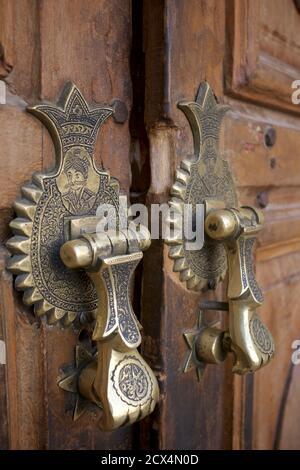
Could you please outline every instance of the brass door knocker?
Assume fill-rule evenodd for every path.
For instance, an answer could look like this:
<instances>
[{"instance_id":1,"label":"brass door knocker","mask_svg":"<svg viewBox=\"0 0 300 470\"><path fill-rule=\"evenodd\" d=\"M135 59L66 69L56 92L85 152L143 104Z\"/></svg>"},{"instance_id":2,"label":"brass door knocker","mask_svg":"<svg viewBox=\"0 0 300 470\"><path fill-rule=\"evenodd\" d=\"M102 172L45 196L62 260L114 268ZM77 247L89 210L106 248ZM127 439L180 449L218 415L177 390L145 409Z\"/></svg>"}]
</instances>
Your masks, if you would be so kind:
<instances>
[{"instance_id":1,"label":"brass door knocker","mask_svg":"<svg viewBox=\"0 0 300 470\"><path fill-rule=\"evenodd\" d=\"M251 207L240 207L234 183L228 163L221 158L219 150L219 136L221 121L228 107L218 104L210 86L206 82L201 85L195 102L183 102L178 105L188 118L194 138L194 158L182 162L176 174L176 180L171 190L170 211L170 222L174 227L182 216L184 204L191 204L194 218L196 204L204 204L204 225L205 239L204 244L200 249L194 250L189 249L184 234L174 231L166 241L170 245L169 255L174 261L174 271L178 272L181 281L186 283L187 289L200 290L214 286L228 274L227 303L214 302L206 305L207 309L229 310L229 331L222 331L212 325L206 325L202 310L196 330L185 332L184 336L189 346L190 350L184 370L188 370L193 365L201 375L205 363L218 363L224 360L228 352L234 352L234 361L233 372L240 374L257 370L268 363L274 354L274 346L272 336L256 314L256 308L262 304L263 296L255 278L253 265L252 254L255 238L263 223L263 217L260 211Z\"/></svg>"},{"instance_id":2,"label":"brass door knocker","mask_svg":"<svg viewBox=\"0 0 300 470\"><path fill-rule=\"evenodd\" d=\"M59 381L60 387L77 394L77 400L74 417L78 418L85 408L84 403L92 403L103 410L99 423L102 430L110 430L135 422L152 412L158 399L158 386L154 374L137 350L141 342L140 325L133 311L130 298L130 285L132 276L136 267L150 243L150 238L141 227L123 231L120 226L119 183L106 172L96 168L93 156L98 131L102 123L115 112L109 105L91 109L76 86L70 82L65 88L58 105L43 104L28 108L49 130L56 148L57 166L52 172L34 174L31 182L24 184L21 190L22 196L14 204L17 217L9 224L15 236L8 241L7 246L13 255L8 263L8 269L16 275L15 287L23 292L24 304L34 306L35 315L46 316L49 324L59 323L63 326L93 322L93 339L97 345L97 351L91 354L78 347L76 353L76 366L72 372ZM96 211L104 205L109 205L115 209L115 231L99 230L100 219Z\"/></svg>"}]
</instances>

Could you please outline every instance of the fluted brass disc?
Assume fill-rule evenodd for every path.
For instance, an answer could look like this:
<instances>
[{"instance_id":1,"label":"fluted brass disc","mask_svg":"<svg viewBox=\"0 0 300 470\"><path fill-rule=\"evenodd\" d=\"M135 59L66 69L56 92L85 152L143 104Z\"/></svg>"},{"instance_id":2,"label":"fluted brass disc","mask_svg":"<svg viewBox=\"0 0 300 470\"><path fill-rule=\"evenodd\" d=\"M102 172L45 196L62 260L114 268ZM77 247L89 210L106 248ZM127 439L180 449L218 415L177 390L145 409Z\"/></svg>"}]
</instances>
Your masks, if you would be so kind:
<instances>
[{"instance_id":1,"label":"fluted brass disc","mask_svg":"<svg viewBox=\"0 0 300 470\"><path fill-rule=\"evenodd\" d=\"M173 211L172 219L175 227L183 212L184 204L191 204L194 215L196 205L211 200L224 201L225 207L237 207L237 195L233 179L228 162L222 159L219 150L219 138L221 122L225 112L230 108L218 104L213 92L208 83L204 82L201 85L195 102L181 102L178 106L185 114L190 124L193 135L195 154L188 160L182 161L176 173L176 179L171 191L170 207ZM170 245L169 255L174 261L174 271L179 272L180 280L186 282L187 288L194 290L199 290L214 285L225 277L227 269L227 262L226 253L223 245L212 244L206 237L203 248L196 250L190 250L186 248L187 239L175 233L174 237L170 237L165 241Z\"/></svg>"},{"instance_id":2,"label":"fluted brass disc","mask_svg":"<svg viewBox=\"0 0 300 470\"><path fill-rule=\"evenodd\" d=\"M71 324L82 312L92 317L97 307L97 296L93 285L84 270L72 270L67 268L60 259L59 251L66 238L67 229L71 219L81 216L95 215L99 204L109 204L116 208L117 215L119 210L119 187L117 181L111 178L107 172L98 170L95 165L93 155L96 139L100 125L113 113L113 109L107 106L91 109L76 86L69 82L65 88L58 105L42 104L26 109L35 115L50 131L56 150L56 168L51 172L34 174L31 182L24 184L21 190L21 197L15 202L14 207L17 217L9 224L15 236L6 243L12 255L7 268L16 275L16 288L24 292L23 297L25 304L34 306L35 313L40 316L46 314L49 323L60 321L65 325Z\"/></svg>"}]
</instances>

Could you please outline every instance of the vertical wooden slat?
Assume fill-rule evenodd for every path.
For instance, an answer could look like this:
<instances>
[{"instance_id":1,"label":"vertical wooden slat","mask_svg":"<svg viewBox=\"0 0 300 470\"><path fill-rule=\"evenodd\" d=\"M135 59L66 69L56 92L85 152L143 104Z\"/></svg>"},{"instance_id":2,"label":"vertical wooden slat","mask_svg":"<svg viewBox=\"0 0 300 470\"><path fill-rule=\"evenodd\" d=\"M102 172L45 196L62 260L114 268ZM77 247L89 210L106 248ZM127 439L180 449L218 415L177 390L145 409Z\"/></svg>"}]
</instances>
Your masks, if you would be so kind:
<instances>
[{"instance_id":1,"label":"vertical wooden slat","mask_svg":"<svg viewBox=\"0 0 300 470\"><path fill-rule=\"evenodd\" d=\"M43 329L38 321L34 320L30 313L19 309L19 299L13 295L12 282L12 276L5 271L6 253L1 252L1 312L4 322L4 337L6 348L6 393L8 428L9 449L42 449L46 447L46 429L43 381L44 372L43 363Z\"/></svg>"},{"instance_id":2,"label":"vertical wooden slat","mask_svg":"<svg viewBox=\"0 0 300 470\"><path fill-rule=\"evenodd\" d=\"M54 101L66 80L72 80L79 86L86 98L91 104L102 103L111 103L114 97L122 100L130 110L131 102L131 88L129 66L131 15L130 1L121 2L104 0L85 2L81 0L63 0L59 2L48 0L42 3L40 10L41 74L41 98ZM56 328L47 328L45 343L45 387L47 391L47 409L49 436L48 448L97 448L127 448L131 446L131 428L123 429L111 434L102 433L97 427L95 418L89 413L74 424L72 417L70 398L57 387L58 372L61 365L73 361L77 335L72 330L62 331ZM98 164L110 170L112 176L119 178L123 189L129 191L130 173L129 151L130 139L127 121L124 125L117 125L111 121L101 129L95 156ZM43 166L48 168L53 160L53 148L48 135L44 133Z\"/></svg>"},{"instance_id":3,"label":"vertical wooden slat","mask_svg":"<svg viewBox=\"0 0 300 470\"><path fill-rule=\"evenodd\" d=\"M51 168L54 164L54 148L48 133L36 119L25 112L26 105L42 100L56 101L65 82L72 79L80 88L90 104L105 103L110 104L116 98L124 102L129 112L131 107L131 81L129 63L131 40L131 1L105 0L42 0L0 0L0 77L6 80L8 103L0 107L0 138L1 142L0 161L0 210L5 219L1 220L0 229L3 242L9 234L7 224L13 216L12 204L21 186L36 170ZM14 291L11 277L5 270L5 254L1 259L2 280L1 285L2 295L1 314L4 319L4 330L7 352L6 379L6 389L1 405L5 410L5 393L7 398L9 447L16 449L56 449L91 449L116 448L127 449L132 446L132 428L127 428L111 433L102 433L97 427L96 418L89 413L75 424L72 419L72 399L56 385L61 366L73 361L78 334L71 329L64 331L34 318L31 309L24 308L20 295ZM95 157L98 165L110 170L112 176L119 178L123 190L128 193L131 176L129 156L130 142L129 123L117 124L112 120L103 127L97 146ZM3 437L3 446L8 445Z\"/></svg>"},{"instance_id":4,"label":"vertical wooden slat","mask_svg":"<svg viewBox=\"0 0 300 470\"><path fill-rule=\"evenodd\" d=\"M144 349L147 356L157 371L161 389L161 400L156 414L148 425L152 433L156 433L156 444L163 449L197 449L230 448L232 436L232 378L230 370L231 361L220 367L208 366L202 383L197 382L195 373L182 374L183 363L187 350L183 335L184 331L195 326L200 299L209 298L223 298L221 285L216 293L202 295L187 291L172 269L172 264L167 255L167 248L160 242L156 242L145 255L142 322L148 334ZM145 114L150 145L151 184L148 194L148 204L167 201L170 187L173 181L175 169L180 160L193 153L192 135L184 115L176 106L181 99L194 99L201 80L207 79L218 94L222 94L222 79L224 48L224 26L225 14L223 2L192 0L187 2L176 0L154 1L145 1L146 102Z\"/></svg>"}]
</instances>

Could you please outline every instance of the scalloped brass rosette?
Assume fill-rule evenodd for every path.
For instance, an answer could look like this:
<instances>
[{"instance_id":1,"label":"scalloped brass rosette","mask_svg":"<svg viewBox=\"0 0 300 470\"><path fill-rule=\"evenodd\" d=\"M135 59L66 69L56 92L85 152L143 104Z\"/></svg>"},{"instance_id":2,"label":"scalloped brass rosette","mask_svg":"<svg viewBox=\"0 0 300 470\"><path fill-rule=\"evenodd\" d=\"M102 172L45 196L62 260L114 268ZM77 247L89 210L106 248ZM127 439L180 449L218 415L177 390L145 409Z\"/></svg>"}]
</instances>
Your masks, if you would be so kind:
<instances>
[{"instance_id":1,"label":"scalloped brass rosette","mask_svg":"<svg viewBox=\"0 0 300 470\"><path fill-rule=\"evenodd\" d=\"M24 184L21 189L21 197L13 204L17 215L10 225L14 235L6 244L13 255L8 262L8 269L16 275L15 283L17 289L22 291L25 305L33 305L35 313L39 316L46 315L50 325L59 322L66 327L79 319L79 323L93 322L92 340L96 343L97 353L91 354L81 348L76 348L76 365L58 383L61 388L76 395L74 418L78 418L84 410L92 404L101 412L98 424L101 429L109 431L138 421L153 411L159 396L157 380L152 370L137 350L142 341L141 328L132 308L130 290L135 269L150 244L150 234L140 227L122 228L119 201L119 183L106 172L97 170L94 161L94 149L100 125L115 111L109 105L91 109L76 86L68 83L58 105L42 104L27 109L47 126L56 148L56 168L51 172L34 174L31 182ZM100 223L106 220L107 227ZM105 212L111 213L106 219Z\"/></svg>"},{"instance_id":2,"label":"scalloped brass rosette","mask_svg":"<svg viewBox=\"0 0 300 470\"><path fill-rule=\"evenodd\" d=\"M97 308L97 295L94 287L85 271L76 271L68 269L61 260L59 252L61 246L68 237L70 220L83 215L95 216L98 205L103 203L112 204L118 214L119 202L119 186L117 181L110 177L108 172L98 170L95 166L93 154L99 128L113 112L113 108L106 106L90 109L78 88L69 82L65 87L58 105L40 104L26 109L36 117L47 127L52 137L56 151L56 166L53 171L42 173L35 173L31 181L21 187L21 197L15 201L14 206L17 217L9 224L14 235L6 244L13 255L8 264L8 269L16 275L15 283L16 289L24 292L23 300L26 305L33 305L37 316L47 315L47 320L51 325L59 321L65 326L69 325L77 319L81 312L92 318Z\"/></svg>"},{"instance_id":3,"label":"scalloped brass rosette","mask_svg":"<svg viewBox=\"0 0 300 470\"><path fill-rule=\"evenodd\" d=\"M222 159L219 150L219 138L221 122L224 115L229 108L218 104L213 92L208 83L204 82L200 87L195 102L181 102L177 105L185 114L190 124L194 141L194 155L182 161L176 172L175 181L171 190L171 199L169 203L172 211L172 223L179 226L184 210L184 205L191 204L194 217L196 204L205 203L211 200L222 200L227 207L237 207L237 196L232 175L227 161ZM218 282L224 279L227 269L226 249L221 245L216 246L210 239L206 237L202 248L198 250L189 250L186 246L188 241L179 231L175 231L175 237L169 237L166 241L170 246L169 255L174 261L174 271L179 273L180 280L186 283L187 289L201 290L209 286L213 286Z\"/></svg>"},{"instance_id":4,"label":"scalloped brass rosette","mask_svg":"<svg viewBox=\"0 0 300 470\"><path fill-rule=\"evenodd\" d=\"M180 164L171 193L169 222L171 226L171 234L166 241L170 246L169 255L174 261L173 270L179 273L180 280L186 283L187 289L200 290L214 286L228 274L227 294L229 318L229 327L227 332L214 327L205 326L205 313L201 312L201 323L192 332L188 331L183 335L189 347L188 359L184 367L184 372L194 365L198 372L203 372L202 364L212 363L217 364L224 360L228 351L234 354L233 372L240 374L253 372L266 365L274 355L274 346L272 335L256 315L256 310L262 303L263 297L255 278L252 253L256 238L263 225L263 214L253 207L240 207L234 183L228 163L222 159L219 150L219 140L221 121L228 107L218 103L208 83L204 82L200 86L196 101L179 103L179 108L183 110L190 124L194 141L194 155ZM182 227L191 225L197 236L197 207L201 203L204 215L204 223L198 230L203 230L204 243L192 247ZM190 216L186 209L187 205L191 207ZM218 306L221 302L209 302ZM184 221L185 216L191 219Z\"/></svg>"}]
</instances>

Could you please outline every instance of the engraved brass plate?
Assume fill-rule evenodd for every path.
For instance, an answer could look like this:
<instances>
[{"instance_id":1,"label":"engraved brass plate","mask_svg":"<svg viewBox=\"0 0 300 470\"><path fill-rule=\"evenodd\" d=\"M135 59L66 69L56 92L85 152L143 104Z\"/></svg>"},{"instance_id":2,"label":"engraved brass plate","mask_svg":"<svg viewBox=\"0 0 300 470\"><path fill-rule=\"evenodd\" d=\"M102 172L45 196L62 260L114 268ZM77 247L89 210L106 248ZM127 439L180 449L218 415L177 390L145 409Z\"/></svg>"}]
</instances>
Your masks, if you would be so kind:
<instances>
[{"instance_id":1,"label":"engraved brass plate","mask_svg":"<svg viewBox=\"0 0 300 470\"><path fill-rule=\"evenodd\" d=\"M194 142L194 156L188 160L183 160L176 174L176 179L171 191L171 197L170 206L174 212L174 221L176 226L176 218L181 218L184 204L191 204L194 213L196 204L208 202L211 200L224 201L225 207L236 207L238 203L236 190L228 162L222 159L219 150L219 138L221 122L225 112L230 108L226 106L217 104L214 94L208 83L204 82L201 85L195 102L182 102L177 105L185 114L191 126ZM222 244L216 245L206 236L204 245L201 249L191 251L186 248L186 239L178 234L166 240L170 246L169 255L174 261L174 271L179 272L181 281L186 281L187 289L200 290L213 285L224 279L227 269L227 260L225 248Z\"/></svg>"},{"instance_id":2,"label":"engraved brass plate","mask_svg":"<svg viewBox=\"0 0 300 470\"><path fill-rule=\"evenodd\" d=\"M180 280L186 282L187 288L198 290L209 287L214 287L218 281L223 280L228 270L228 280L227 291L229 322L228 331L223 331L213 326L198 324L197 328L183 334L190 351L184 367L184 371L189 370L191 366L196 367L199 375L204 368L204 364L217 364L224 360L228 351L234 354L233 373L243 374L256 371L267 364L272 358L275 350L272 335L256 314L256 309L262 304L263 298L262 293L255 279L252 255L254 243L263 223L263 214L258 210L249 206L240 207L232 175L228 163L221 158L219 150L219 138L221 122L228 107L218 104L208 83L202 83L195 102L180 102L179 106L187 116L193 133L195 154L193 159L183 161L177 171L175 183L172 188L170 206L172 210L169 219L174 229L167 242L170 246L169 255L174 261L173 271L180 273ZM183 221L197 230L196 221L196 204L204 204L204 243L201 249L191 251L184 233L181 234L182 214L186 215L186 205L192 206L192 221Z\"/></svg>"},{"instance_id":3,"label":"engraved brass plate","mask_svg":"<svg viewBox=\"0 0 300 470\"><path fill-rule=\"evenodd\" d=\"M97 294L90 279L84 270L73 270L66 267L61 260L59 252L61 246L68 237L71 220L80 216L94 216L99 205L105 203L113 205L118 213L119 207L119 185L107 172L98 170L95 165L93 154L99 128L114 111L109 105L91 109L76 86L68 82L57 105L43 104L26 109L38 118L48 129L52 137L56 151L56 168L52 172L34 174L31 182L24 185L21 190L22 196L14 204L17 217L9 224L15 236L6 243L13 255L7 267L16 275L16 289L24 291L23 300L28 305L34 305L35 313L40 316L46 314L50 324L60 321L65 325L71 324L81 312L93 315L97 308Z\"/></svg>"},{"instance_id":4,"label":"engraved brass plate","mask_svg":"<svg viewBox=\"0 0 300 470\"><path fill-rule=\"evenodd\" d=\"M93 360L89 356L89 362L81 369L77 360L75 368L59 382L60 387L77 394L74 419L85 409L82 397L98 406L101 404L102 412L99 422L99 428L109 431L118 427L134 423L153 411L158 400L159 393L157 381L153 372L137 350L141 343L140 325L134 313L130 298L130 287L134 272L143 255L140 247L147 248L144 241L138 239L138 232L132 231L125 234L121 231L116 235L112 230L100 235L94 233L85 235L79 239L66 242L61 249L61 255L66 265L76 267L84 265L96 288L100 299L92 338L97 344L98 354ZM105 240L109 240L110 254L107 249L107 244ZM113 255L114 251L118 251L118 255Z\"/></svg>"}]
</instances>

